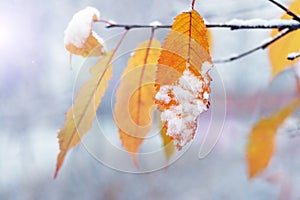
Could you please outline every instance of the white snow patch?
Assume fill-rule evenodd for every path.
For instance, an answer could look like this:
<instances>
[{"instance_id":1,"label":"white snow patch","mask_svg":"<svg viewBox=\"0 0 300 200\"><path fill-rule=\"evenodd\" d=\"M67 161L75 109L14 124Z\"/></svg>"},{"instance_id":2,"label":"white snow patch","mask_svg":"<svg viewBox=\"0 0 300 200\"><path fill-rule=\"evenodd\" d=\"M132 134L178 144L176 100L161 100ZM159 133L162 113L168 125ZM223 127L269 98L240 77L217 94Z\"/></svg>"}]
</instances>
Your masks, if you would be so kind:
<instances>
[{"instance_id":1,"label":"white snow patch","mask_svg":"<svg viewBox=\"0 0 300 200\"><path fill-rule=\"evenodd\" d=\"M180 150L183 146L193 139L197 126L197 119L200 114L208 110L205 100L209 98L208 92L204 92L204 100L202 96L204 84L202 80L194 75L189 69L186 69L175 85L167 85L161 86L155 98L162 103L167 104L172 100L175 100L179 105L171 105L170 108L162 112L161 117L162 121L168 126L167 134L173 138L174 145Z\"/></svg>"},{"instance_id":2,"label":"white snow patch","mask_svg":"<svg viewBox=\"0 0 300 200\"><path fill-rule=\"evenodd\" d=\"M299 57L300 57L300 51L298 52L293 52L288 54L288 59L293 60Z\"/></svg>"},{"instance_id":3,"label":"white snow patch","mask_svg":"<svg viewBox=\"0 0 300 200\"><path fill-rule=\"evenodd\" d=\"M223 24L239 26L249 25L247 26L275 26L277 25L282 26L290 26L297 25L300 23L294 20L285 20L281 19L267 20L261 19L257 18L259 19L242 20L238 19L233 19Z\"/></svg>"},{"instance_id":4,"label":"white snow patch","mask_svg":"<svg viewBox=\"0 0 300 200\"><path fill-rule=\"evenodd\" d=\"M78 12L74 15L72 19L69 23L64 33L65 33L64 42L65 45L72 44L78 48L82 47L85 42L89 36L92 28L92 22L96 20L99 20L100 16L100 15L99 11L95 8L91 7L88 7ZM94 32L93 35L97 35Z\"/></svg>"},{"instance_id":5,"label":"white snow patch","mask_svg":"<svg viewBox=\"0 0 300 200\"><path fill-rule=\"evenodd\" d=\"M201 69L202 73L203 74L207 73L213 66L210 62L204 62L202 65Z\"/></svg>"},{"instance_id":6,"label":"white snow patch","mask_svg":"<svg viewBox=\"0 0 300 200\"><path fill-rule=\"evenodd\" d=\"M205 99L209 99L209 93L208 93L205 91L203 95L204 100Z\"/></svg>"},{"instance_id":7,"label":"white snow patch","mask_svg":"<svg viewBox=\"0 0 300 200\"><path fill-rule=\"evenodd\" d=\"M169 97L168 92L169 92L173 89L172 88L168 86L165 86L161 87L159 92L156 94L155 99L164 103L165 104L167 104L171 101L171 97Z\"/></svg>"},{"instance_id":8,"label":"white snow patch","mask_svg":"<svg viewBox=\"0 0 300 200\"><path fill-rule=\"evenodd\" d=\"M109 20L107 21L111 24L118 24L113 20Z\"/></svg>"},{"instance_id":9,"label":"white snow patch","mask_svg":"<svg viewBox=\"0 0 300 200\"><path fill-rule=\"evenodd\" d=\"M159 26L163 24L161 22L156 20L156 21L151 22L150 25L151 26Z\"/></svg>"}]
</instances>

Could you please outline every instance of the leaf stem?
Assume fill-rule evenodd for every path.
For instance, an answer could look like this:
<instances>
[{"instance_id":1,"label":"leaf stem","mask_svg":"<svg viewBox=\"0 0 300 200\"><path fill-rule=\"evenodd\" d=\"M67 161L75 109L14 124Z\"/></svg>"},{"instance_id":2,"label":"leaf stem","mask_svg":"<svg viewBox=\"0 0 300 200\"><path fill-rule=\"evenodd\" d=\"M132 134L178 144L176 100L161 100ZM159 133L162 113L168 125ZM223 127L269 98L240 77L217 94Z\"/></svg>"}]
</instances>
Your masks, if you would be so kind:
<instances>
[{"instance_id":1,"label":"leaf stem","mask_svg":"<svg viewBox=\"0 0 300 200\"><path fill-rule=\"evenodd\" d=\"M194 9L195 1L196 0L192 0L192 9Z\"/></svg>"}]
</instances>

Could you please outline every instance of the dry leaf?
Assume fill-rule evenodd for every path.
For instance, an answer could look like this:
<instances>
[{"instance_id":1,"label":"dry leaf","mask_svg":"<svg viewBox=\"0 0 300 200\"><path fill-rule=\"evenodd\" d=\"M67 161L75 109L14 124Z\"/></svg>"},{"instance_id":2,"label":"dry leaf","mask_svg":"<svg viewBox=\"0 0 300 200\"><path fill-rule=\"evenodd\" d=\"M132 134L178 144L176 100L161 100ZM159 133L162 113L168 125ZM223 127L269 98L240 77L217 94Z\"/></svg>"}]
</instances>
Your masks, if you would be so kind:
<instances>
[{"instance_id":1,"label":"dry leaf","mask_svg":"<svg viewBox=\"0 0 300 200\"><path fill-rule=\"evenodd\" d=\"M263 170L267 167L274 152L274 148L275 136L279 127L285 120L289 116L294 113L299 105L300 101L298 98L285 107L268 117L260 120L252 129L251 134L250 132L246 153L248 169L248 178L252 178L256 176Z\"/></svg>"},{"instance_id":2,"label":"dry leaf","mask_svg":"<svg viewBox=\"0 0 300 200\"><path fill-rule=\"evenodd\" d=\"M92 29L92 22L99 20L99 16L100 16L99 12L96 8L88 7L76 13L73 17L65 31L64 43L67 50L72 54L80 55L84 57L97 56L105 55L103 44L103 39L98 36Z\"/></svg>"},{"instance_id":3,"label":"dry leaf","mask_svg":"<svg viewBox=\"0 0 300 200\"><path fill-rule=\"evenodd\" d=\"M115 121L119 129L120 138L125 150L131 154L135 164L137 165L137 159L136 155L142 142L151 129L152 119L152 110L155 104L154 102L155 90L154 84L155 76L156 66L160 53L160 42L154 39L152 39L144 42L139 45L132 56L128 61L128 65L123 74L120 85L116 94L116 102L114 114Z\"/></svg>"},{"instance_id":4,"label":"dry leaf","mask_svg":"<svg viewBox=\"0 0 300 200\"><path fill-rule=\"evenodd\" d=\"M200 114L208 109L209 104L208 100L210 92L210 78L208 71L212 68L211 59L209 52L209 46L206 27L202 18L194 9L190 12L184 12L176 17L171 30L166 38L162 47L162 51L158 63L158 69L156 75L156 84L157 94L155 98L159 108L162 112L161 117L168 135L172 137L175 145L179 150L194 137L197 126L197 119Z\"/></svg>"},{"instance_id":5,"label":"dry leaf","mask_svg":"<svg viewBox=\"0 0 300 200\"><path fill-rule=\"evenodd\" d=\"M96 115L96 111L100 104L102 98L108 86L108 80L110 80L112 76L112 63L113 51L98 60L97 64L90 69L91 77L82 87L79 92L77 98L72 106L69 110L66 115L66 119L65 123L60 130L58 134L60 148L60 152L57 158L57 164L55 173L54 177L57 177L58 172L62 165L66 154L71 148L77 145L80 141L82 136L88 132L91 127L93 122Z\"/></svg>"},{"instance_id":6,"label":"dry leaf","mask_svg":"<svg viewBox=\"0 0 300 200\"><path fill-rule=\"evenodd\" d=\"M296 30L296 31L290 33L279 40L277 41L269 47L269 56L272 68L272 78L274 78L280 73L286 69L292 66L296 61L297 63L297 59L293 61L287 59L288 55L289 54L295 52L299 52L300 48L298 44L300 44L300 30ZM300 0L296 0L290 5L289 10L290 10L296 14L300 14ZM273 30L271 34L272 37L274 37L280 33L278 30ZM282 19L292 19L291 16L285 13L281 18Z\"/></svg>"}]
</instances>

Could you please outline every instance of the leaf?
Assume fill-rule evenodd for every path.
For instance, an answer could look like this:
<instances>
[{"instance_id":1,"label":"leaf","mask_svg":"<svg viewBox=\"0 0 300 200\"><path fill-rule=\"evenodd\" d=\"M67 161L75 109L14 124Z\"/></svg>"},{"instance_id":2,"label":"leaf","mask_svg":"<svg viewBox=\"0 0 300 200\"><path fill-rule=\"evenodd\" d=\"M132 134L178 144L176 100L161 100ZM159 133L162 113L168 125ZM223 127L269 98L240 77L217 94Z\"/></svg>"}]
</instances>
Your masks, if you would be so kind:
<instances>
[{"instance_id":1,"label":"leaf","mask_svg":"<svg viewBox=\"0 0 300 200\"><path fill-rule=\"evenodd\" d=\"M207 28L207 34L209 49L211 50L213 47L213 36L211 30L208 30Z\"/></svg>"},{"instance_id":2,"label":"leaf","mask_svg":"<svg viewBox=\"0 0 300 200\"><path fill-rule=\"evenodd\" d=\"M179 150L194 137L197 127L197 119L200 114L208 109L209 104L208 100L210 92L210 77L208 73L212 67L212 63L209 51L209 44L206 27L202 18L193 8L191 12L184 12L176 17L171 29L162 46L162 51L158 63L158 67L156 75L156 87L157 91L156 98L156 102L160 111L162 111L161 118L168 135L172 137L175 145Z\"/></svg>"},{"instance_id":3,"label":"leaf","mask_svg":"<svg viewBox=\"0 0 300 200\"><path fill-rule=\"evenodd\" d=\"M300 43L300 30L297 30L290 33L274 43L269 47L269 56L272 68L272 78L274 78L280 73L286 69L292 66L296 61L297 63L297 59L293 61L287 59L288 55L289 54L295 52L299 52L300 48L298 44ZM296 14L300 14L300 0L294 0L291 4L289 8L289 10L290 10ZM273 30L271 33L271 37L274 37L280 33L278 30ZM290 18L292 17L285 13L281 18L282 19L292 19Z\"/></svg>"},{"instance_id":4,"label":"leaf","mask_svg":"<svg viewBox=\"0 0 300 200\"><path fill-rule=\"evenodd\" d=\"M167 131L165 127L163 127L163 124L160 118L159 117L159 122L160 132L163 143L163 144L165 155L168 161L174 153L175 148L172 142L172 138L168 135L167 136Z\"/></svg>"},{"instance_id":5,"label":"leaf","mask_svg":"<svg viewBox=\"0 0 300 200\"><path fill-rule=\"evenodd\" d=\"M83 135L87 133L91 127L93 122L96 115L96 111L100 104L102 98L108 86L107 82L111 79L112 75L112 66L111 62L115 51L112 51L103 57L90 69L91 77L82 87L79 92L77 98L72 106L69 110L66 115L66 120L64 124L60 130L58 134L60 148L60 152L57 158L57 164L55 173L53 178L56 178L59 170L63 163L66 154L70 149L78 144L83 136Z\"/></svg>"},{"instance_id":6,"label":"leaf","mask_svg":"<svg viewBox=\"0 0 300 200\"><path fill-rule=\"evenodd\" d=\"M209 46L206 27L202 18L194 9L190 12L184 12L176 17L171 30L166 38L162 47L162 52L159 60L159 64L156 77L156 82L165 85L169 85L175 82L181 76L183 72L186 68L186 63L189 62L191 71L196 75L200 75L199 71L203 63L207 61L211 63L211 59L209 53Z\"/></svg>"},{"instance_id":7,"label":"leaf","mask_svg":"<svg viewBox=\"0 0 300 200\"><path fill-rule=\"evenodd\" d=\"M288 117L295 112L300 103L300 99L296 99L280 110L268 117L260 120L253 128L249 136L246 152L247 161L248 169L248 178L252 178L256 176L263 170L267 167L273 154L275 146L275 136L279 127L285 120Z\"/></svg>"},{"instance_id":8,"label":"leaf","mask_svg":"<svg viewBox=\"0 0 300 200\"><path fill-rule=\"evenodd\" d=\"M99 36L97 36L95 32L91 31L88 38L86 40L82 45L81 47L78 47L73 44L68 44L66 45L66 49L72 54L80 55L84 57L99 56L105 55L104 47L103 46L100 41Z\"/></svg>"},{"instance_id":9,"label":"leaf","mask_svg":"<svg viewBox=\"0 0 300 200\"><path fill-rule=\"evenodd\" d=\"M137 157L136 155L142 142L151 129L152 119L151 117L152 113L152 109L155 105L154 101L155 91L154 83L155 77L156 66L160 53L160 42L154 39L150 39L138 45L132 56L128 61L128 65L124 72L118 89L116 95L116 103L114 112L114 116L116 124L119 129L120 138L125 150L131 154L135 165L137 165Z\"/></svg>"},{"instance_id":10,"label":"leaf","mask_svg":"<svg viewBox=\"0 0 300 200\"><path fill-rule=\"evenodd\" d=\"M65 31L64 43L67 50L72 54L80 55L84 57L96 56L100 56L105 55L103 44L103 40L92 30L92 23L98 20L100 16L99 12L96 8L88 7L82 10L81 10L74 15L72 19L69 23Z\"/></svg>"}]
</instances>

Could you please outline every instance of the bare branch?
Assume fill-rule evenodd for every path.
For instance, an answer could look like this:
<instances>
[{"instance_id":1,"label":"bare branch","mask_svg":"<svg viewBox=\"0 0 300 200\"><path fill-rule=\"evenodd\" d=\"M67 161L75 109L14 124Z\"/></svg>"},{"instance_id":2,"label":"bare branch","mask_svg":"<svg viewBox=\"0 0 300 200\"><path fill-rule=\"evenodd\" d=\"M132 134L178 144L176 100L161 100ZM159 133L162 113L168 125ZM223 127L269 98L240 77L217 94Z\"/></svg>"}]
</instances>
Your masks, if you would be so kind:
<instances>
[{"instance_id":1,"label":"bare branch","mask_svg":"<svg viewBox=\"0 0 300 200\"><path fill-rule=\"evenodd\" d=\"M265 49L266 48L278 40L282 38L286 35L293 31L296 31L293 29L288 29L280 33L275 37L254 48L247 51L238 55L235 55L228 58L226 58L214 60L214 63L221 63L230 62L239 59L255 52L261 49Z\"/></svg>"},{"instance_id":2,"label":"bare branch","mask_svg":"<svg viewBox=\"0 0 300 200\"><path fill-rule=\"evenodd\" d=\"M299 22L300 22L300 18L294 13L281 4L273 0L269 0L269 1L277 6L283 10L289 15L292 17L293 17L293 19Z\"/></svg>"}]
</instances>

